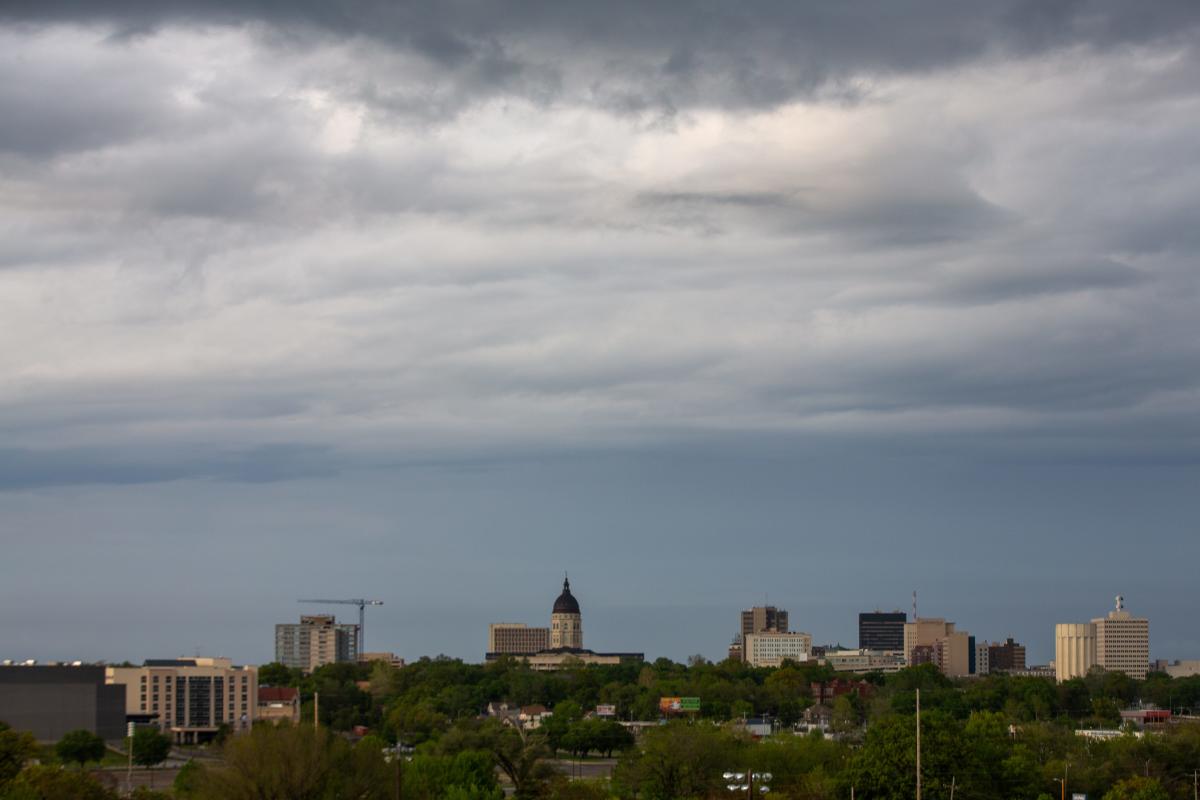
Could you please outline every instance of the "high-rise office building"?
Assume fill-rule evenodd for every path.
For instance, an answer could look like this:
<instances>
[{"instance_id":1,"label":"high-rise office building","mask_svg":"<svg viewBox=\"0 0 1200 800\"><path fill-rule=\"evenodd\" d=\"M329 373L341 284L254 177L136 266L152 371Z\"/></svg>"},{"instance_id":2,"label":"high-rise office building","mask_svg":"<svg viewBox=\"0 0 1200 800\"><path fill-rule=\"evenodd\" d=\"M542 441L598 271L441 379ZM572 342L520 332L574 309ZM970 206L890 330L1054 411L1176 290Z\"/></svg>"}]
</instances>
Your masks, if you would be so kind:
<instances>
[{"instance_id":1,"label":"high-rise office building","mask_svg":"<svg viewBox=\"0 0 1200 800\"><path fill-rule=\"evenodd\" d=\"M324 664L357 661L357 640L358 626L353 624L337 624L334 615L302 615L299 624L277 624L275 628L275 661L291 668L298 668L307 673Z\"/></svg>"},{"instance_id":2,"label":"high-rise office building","mask_svg":"<svg viewBox=\"0 0 1200 800\"><path fill-rule=\"evenodd\" d=\"M1133 617L1124 607L1124 597L1117 596L1114 610L1105 617L1091 620L1096 630L1096 663L1107 671L1120 671L1137 680L1144 680L1148 671L1149 659L1148 619Z\"/></svg>"},{"instance_id":3,"label":"high-rise office building","mask_svg":"<svg viewBox=\"0 0 1200 800\"><path fill-rule=\"evenodd\" d=\"M1090 623L1068 623L1056 625L1056 679L1061 682L1072 678L1085 676L1092 666L1098 666L1107 671L1122 672L1134 679L1144 680L1149 667L1148 619L1133 617L1124 607L1124 598L1117 595L1115 609L1102 618L1093 619Z\"/></svg>"},{"instance_id":4,"label":"high-rise office building","mask_svg":"<svg viewBox=\"0 0 1200 800\"><path fill-rule=\"evenodd\" d=\"M990 670L994 672L1021 670L1026 669L1026 648L1009 637L1004 643L995 643L989 646L988 659Z\"/></svg>"},{"instance_id":5,"label":"high-rise office building","mask_svg":"<svg viewBox=\"0 0 1200 800\"><path fill-rule=\"evenodd\" d=\"M907 615L903 612L885 612L876 611L859 613L859 649L886 651L902 651L904 646L904 626L907 621Z\"/></svg>"},{"instance_id":6,"label":"high-rise office building","mask_svg":"<svg viewBox=\"0 0 1200 800\"><path fill-rule=\"evenodd\" d=\"M516 655L525 655L547 650L550 646L550 627L532 627L522 623L493 623L489 627L488 653Z\"/></svg>"},{"instance_id":7,"label":"high-rise office building","mask_svg":"<svg viewBox=\"0 0 1200 800\"><path fill-rule=\"evenodd\" d=\"M784 633L788 632L789 626L788 611L772 606L761 606L741 611L741 632L743 636L750 634L767 632Z\"/></svg>"}]
</instances>

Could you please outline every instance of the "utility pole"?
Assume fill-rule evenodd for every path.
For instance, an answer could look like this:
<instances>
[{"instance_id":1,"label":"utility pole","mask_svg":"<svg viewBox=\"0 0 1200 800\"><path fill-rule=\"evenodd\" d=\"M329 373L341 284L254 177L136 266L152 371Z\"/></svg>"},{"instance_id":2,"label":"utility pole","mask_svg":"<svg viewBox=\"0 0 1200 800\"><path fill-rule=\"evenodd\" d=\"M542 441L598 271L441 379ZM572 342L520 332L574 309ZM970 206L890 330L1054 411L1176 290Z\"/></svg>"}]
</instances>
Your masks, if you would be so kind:
<instances>
[{"instance_id":1,"label":"utility pole","mask_svg":"<svg viewBox=\"0 0 1200 800\"><path fill-rule=\"evenodd\" d=\"M950 792L950 800L953 800L955 791L956 783L956 776L952 776L952 784Z\"/></svg>"},{"instance_id":2,"label":"utility pole","mask_svg":"<svg viewBox=\"0 0 1200 800\"><path fill-rule=\"evenodd\" d=\"M921 737L920 714L920 691L918 687L916 691L916 800L921 800Z\"/></svg>"},{"instance_id":3,"label":"utility pole","mask_svg":"<svg viewBox=\"0 0 1200 800\"><path fill-rule=\"evenodd\" d=\"M127 782L127 796L132 798L132 774L133 752L133 741L136 723L130 721L127 725L128 751Z\"/></svg>"},{"instance_id":4,"label":"utility pole","mask_svg":"<svg viewBox=\"0 0 1200 800\"><path fill-rule=\"evenodd\" d=\"M314 708L313 715L314 729L319 728L319 692L314 692Z\"/></svg>"}]
</instances>

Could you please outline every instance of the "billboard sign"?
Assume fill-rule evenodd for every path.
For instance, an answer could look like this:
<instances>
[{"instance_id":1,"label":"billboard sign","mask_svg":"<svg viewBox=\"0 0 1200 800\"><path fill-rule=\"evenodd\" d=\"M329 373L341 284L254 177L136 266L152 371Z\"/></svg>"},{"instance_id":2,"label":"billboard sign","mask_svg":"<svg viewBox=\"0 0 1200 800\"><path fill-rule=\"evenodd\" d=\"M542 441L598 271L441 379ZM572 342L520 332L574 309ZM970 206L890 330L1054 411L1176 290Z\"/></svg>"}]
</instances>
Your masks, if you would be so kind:
<instances>
[{"instance_id":1,"label":"billboard sign","mask_svg":"<svg viewBox=\"0 0 1200 800\"><path fill-rule=\"evenodd\" d=\"M700 712L700 698L696 697L662 697L660 700L660 711L664 713L679 713Z\"/></svg>"},{"instance_id":2,"label":"billboard sign","mask_svg":"<svg viewBox=\"0 0 1200 800\"><path fill-rule=\"evenodd\" d=\"M611 704L602 704L596 706L595 711L596 715L602 717L616 717L616 706Z\"/></svg>"}]
</instances>

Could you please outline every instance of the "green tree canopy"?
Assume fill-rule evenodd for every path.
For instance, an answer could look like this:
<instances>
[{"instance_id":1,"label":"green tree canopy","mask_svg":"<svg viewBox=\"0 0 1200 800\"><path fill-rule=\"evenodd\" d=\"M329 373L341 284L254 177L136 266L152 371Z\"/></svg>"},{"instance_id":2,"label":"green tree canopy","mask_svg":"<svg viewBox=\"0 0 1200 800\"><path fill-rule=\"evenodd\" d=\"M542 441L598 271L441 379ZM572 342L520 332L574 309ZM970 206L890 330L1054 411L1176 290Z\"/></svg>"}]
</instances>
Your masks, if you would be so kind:
<instances>
[{"instance_id":1,"label":"green tree canopy","mask_svg":"<svg viewBox=\"0 0 1200 800\"><path fill-rule=\"evenodd\" d=\"M59 759L65 763L74 763L79 765L80 769L89 762L100 762L104 757L106 750L105 741L98 735L88 730L80 729L69 732L63 736L55 746L55 752Z\"/></svg>"},{"instance_id":2,"label":"green tree canopy","mask_svg":"<svg viewBox=\"0 0 1200 800\"><path fill-rule=\"evenodd\" d=\"M11 729L6 723L0 722L0 789L2 789L18 775L27 762L36 757L38 750L37 742L31 733L23 731L18 732Z\"/></svg>"},{"instance_id":3,"label":"green tree canopy","mask_svg":"<svg viewBox=\"0 0 1200 800\"><path fill-rule=\"evenodd\" d=\"M147 727L141 727L136 730L132 740L132 755L134 763L147 768L156 766L166 760L170 753L172 742L170 737L153 728Z\"/></svg>"}]
</instances>

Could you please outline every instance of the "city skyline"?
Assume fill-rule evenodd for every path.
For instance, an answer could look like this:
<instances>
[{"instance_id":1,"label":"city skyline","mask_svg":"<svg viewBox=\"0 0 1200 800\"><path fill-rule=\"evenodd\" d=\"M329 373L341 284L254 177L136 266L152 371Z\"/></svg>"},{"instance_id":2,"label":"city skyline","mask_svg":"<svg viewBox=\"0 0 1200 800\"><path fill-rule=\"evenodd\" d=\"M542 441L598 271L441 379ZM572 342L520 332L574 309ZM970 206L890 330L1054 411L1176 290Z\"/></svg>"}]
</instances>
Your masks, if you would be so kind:
<instances>
[{"instance_id":1,"label":"city skyline","mask_svg":"<svg viewBox=\"0 0 1200 800\"><path fill-rule=\"evenodd\" d=\"M1031 666L1052 663L1055 655L1055 623L1049 624L1049 635L1028 635L1005 633L980 633L970 626L959 623L950 616L921 613L921 620L944 619L970 634L978 642L1000 647L1009 636L1031 654L1025 660ZM44 662L52 660L69 662L76 660L87 662L105 661L111 663L130 661L137 664L144 659L203 656L232 658L235 663L264 664L276 660L274 655L256 660L252 658L241 659L226 652L198 645L192 652L156 652L135 656L98 656L83 654L41 656L28 654L20 656L0 652L0 658L19 662L28 658ZM489 630L496 622L484 623L474 637L477 641L462 652L409 651L400 646L387 648L408 661L444 655L474 663L485 661L478 650L478 640L489 636ZM615 612L618 620L627 619L620 607L600 607L596 621L589 620L589 626L598 623L597 627L606 632L606 645L597 645L597 649L610 650L621 646L621 625L603 624L603 615ZM685 646L680 653L645 651L648 661L661 656L683 663L691 656L699 654L714 662L724 660L725 650L709 653L696 649L690 650ZM1167 652L1158 646L1153 632L1155 628L1152 617L1149 660L1190 660L1196 656L1191 652ZM857 649L858 619L855 615L855 639L824 638L811 634L811 644L815 646L840 645L847 649ZM273 645L277 650L278 628L294 627L294 623L276 623L274 627ZM788 615L790 610L780 605L779 610ZM906 618L911 621L911 611L906 613ZM1054 609L1048 609L1046 613L1056 613ZM649 641L659 638L651 634ZM1049 640L1048 646L1043 644L1044 638ZM338 623L340 627L355 627ZM383 620L385 630L390 629ZM315 615L303 615L302 619ZM693 614L698 620L704 618ZM695 607L694 612L704 607ZM635 649L626 645L626 650Z\"/></svg>"},{"instance_id":2,"label":"city skyline","mask_svg":"<svg viewBox=\"0 0 1200 800\"><path fill-rule=\"evenodd\" d=\"M296 619L298 597L383 599L368 612L369 649L475 659L488 622L544 619L547 577L569 570L588 613L587 646L677 658L725 654L737 612L767 596L818 642L855 644L858 612L919 606L990 642L1014 636L1037 664L1053 657L1055 623L1096 618L1119 592L1151 623L1152 657L1200 657L1193 612L1200 512L1200 238L1193 218L1200 203L1200 7L1193 1L962 4L948 0L732 4L344 0L238 3L223 0L13 0L0 6L0 648L13 657L139 659L200 651L258 663L269 658L273 625Z\"/></svg>"}]
</instances>

